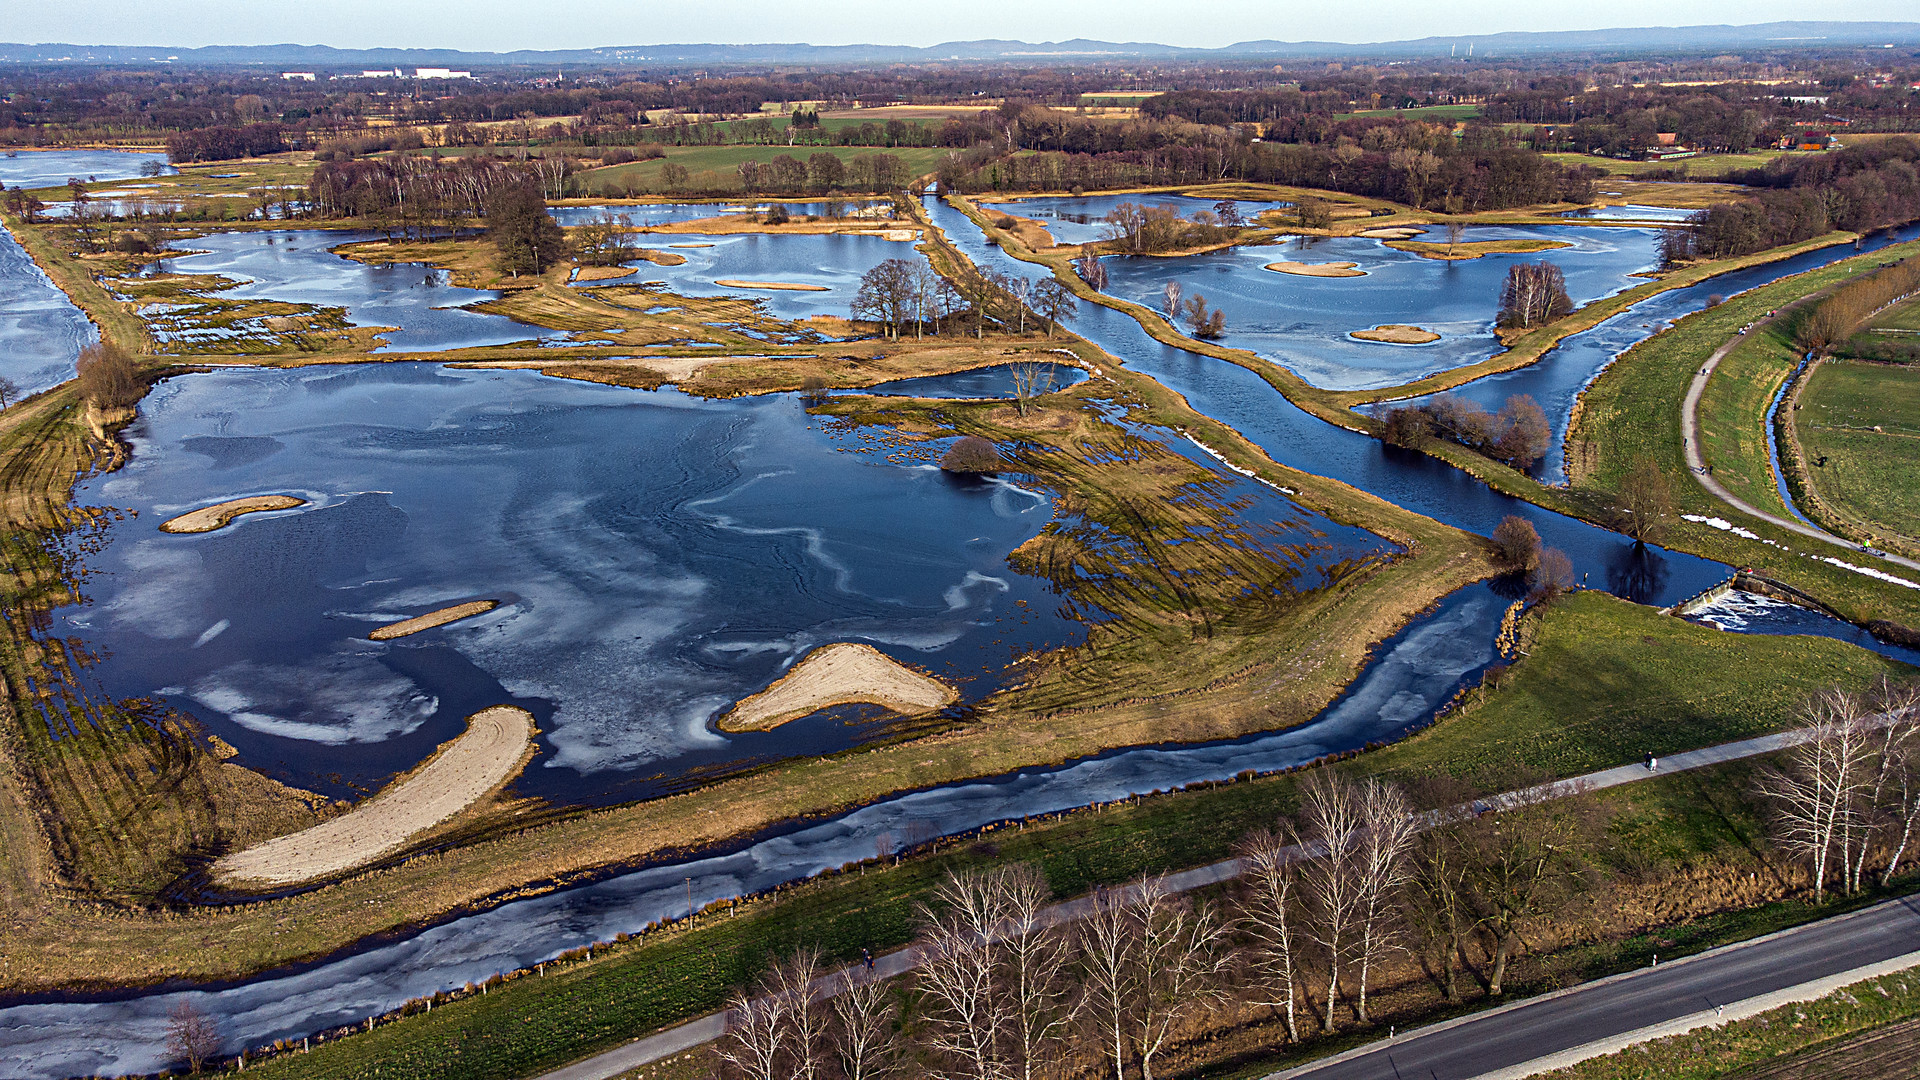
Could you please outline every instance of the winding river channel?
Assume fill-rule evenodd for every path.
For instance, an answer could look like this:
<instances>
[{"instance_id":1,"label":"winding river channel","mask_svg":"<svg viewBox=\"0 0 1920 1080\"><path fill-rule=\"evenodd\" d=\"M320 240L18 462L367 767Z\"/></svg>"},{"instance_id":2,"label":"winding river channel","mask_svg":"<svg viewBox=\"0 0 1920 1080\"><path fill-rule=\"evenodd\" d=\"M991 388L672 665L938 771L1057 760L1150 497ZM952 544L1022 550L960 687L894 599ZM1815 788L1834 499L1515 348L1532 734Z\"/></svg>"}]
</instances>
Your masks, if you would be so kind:
<instances>
[{"instance_id":1,"label":"winding river channel","mask_svg":"<svg viewBox=\"0 0 1920 1080\"><path fill-rule=\"evenodd\" d=\"M587 761L688 761L702 753L694 726L662 726L643 747L619 742L633 734L589 718L619 689L546 671L566 656L515 660L490 637L574 625L583 643L608 612L556 583L554 568L583 565L619 578L613 606L669 596L703 648L605 657L679 675L688 705L764 678L779 658L858 619L904 656L939 634L1003 650L1016 624L1034 648L1069 639L1003 558L1047 517L1046 497L1013 487L951 489L916 464L846 453L786 395L719 403L506 373L399 364L359 370L230 371L179 378L144 405L128 470L92 480L81 497L150 511L107 552L125 583L100 586L105 602L67 614L97 633L139 632L173 643L154 656L211 650L174 675L124 637L118 679L255 720L235 726L286 747L289 723L336 745L366 723L398 740L369 776L442 737L481 679L544 712L546 756L561 763L525 790L555 796L563 785L596 784ZM1494 659L1493 638L1511 596L1497 583L1465 587L1380 644L1359 678L1314 720L1286 731L1209 744L1145 747L901 795L709 854L509 903L318 963L222 987L35 999L0 1009L0 1078L44 1078L150 1072L166 1066L166 1012L184 999L218 1019L230 1051L364 1020L415 999L686 914L687 910L874 857L897 837L940 835L1303 762L1397 737L1422 724ZM1322 422L1296 408L1251 370L1154 342L1129 315L1086 303L1071 328L1254 442L1278 463L1348 483L1415 512L1485 535L1506 514L1521 514L1572 558L1581 581L1645 604L1668 605L1726 579L1730 568L1695 556L1634 545L1619 535L1502 495L1443 463ZM348 679L413 682L385 699L413 704L377 715L277 708L271 696L290 680L231 668L260 660L220 651L247 617L246 595L212 596L155 633L178 599L238 566L263 581L298 550L319 552L321 571L285 581L273 600L326 634L283 645L288 655ZM1661 295L1563 344L1537 366L1460 392L1497 398L1530 385L1563 429L1571 396L1624 348L1719 293L1735 292L1854 253L1841 247ZM853 501L905 500L927 512L883 547L923 552L930 585L861 573L852 535L799 501L765 496L763 475L800 461ZM390 654L329 661L371 616L473 595L502 598L502 612L457 633L466 645L404 672ZM155 540L154 518L222 492L294 489L311 505L177 544ZM616 437L656 446L689 441L731 470L713 482L689 478L691 460L646 477L581 451ZM1830 619L1734 600L1705 616L1729 631L1833 635L1916 661ZM1274 496L1254 512L1303 533L1302 567L1363 548L1366 539ZM1006 256L959 212L930 200L932 220L975 262L1033 279L1044 271ZM727 596L683 586L755 560L778 571L744 579L736 602L764 607L746 629L726 625ZM690 548L661 506L726 517L728 546ZM479 561L424 559L391 541L409 527ZM975 374L931 392L973 392L996 382ZM623 781L586 798L643 794ZM569 707L584 718L573 724L545 722ZM172 593L137 595L154 581L174 582ZM284 774L310 774L316 767L286 760Z\"/></svg>"}]
</instances>

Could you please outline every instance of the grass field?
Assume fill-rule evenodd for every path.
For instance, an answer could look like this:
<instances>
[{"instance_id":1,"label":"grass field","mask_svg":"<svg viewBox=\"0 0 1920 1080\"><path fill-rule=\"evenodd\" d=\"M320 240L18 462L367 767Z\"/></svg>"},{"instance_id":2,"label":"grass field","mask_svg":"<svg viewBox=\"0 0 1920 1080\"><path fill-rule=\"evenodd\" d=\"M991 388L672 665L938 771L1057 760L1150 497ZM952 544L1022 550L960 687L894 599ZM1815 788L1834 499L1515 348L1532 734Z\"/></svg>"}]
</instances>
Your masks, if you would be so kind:
<instances>
[{"instance_id":1,"label":"grass field","mask_svg":"<svg viewBox=\"0 0 1920 1080\"><path fill-rule=\"evenodd\" d=\"M1471 104L1425 106L1403 109L1383 109L1363 110L1336 115L1336 120L1376 117L1413 120L1446 121L1466 120L1478 117L1482 111L1480 106Z\"/></svg>"},{"instance_id":2,"label":"grass field","mask_svg":"<svg viewBox=\"0 0 1920 1080\"><path fill-rule=\"evenodd\" d=\"M1588 515L1603 516L1624 476L1641 460L1656 462L1666 475L1678 508L1689 513L1726 517L1775 544L1744 539L1692 522L1675 522L1665 544L1779 578L1804 589L1860 623L1881 619L1920 627L1920 591L1883 583L1818 560L1836 552L1737 512L1702 489L1685 467L1680 440L1680 406L1690 381L1705 358L1747 324L1773 310L1908 253L1920 245L1906 245L1848 259L1754 289L1713 308L1685 317L1674 327L1634 346L1608 367L1583 395L1568 438L1568 467L1573 489L1564 494L1466 462L1476 471L1518 495ZM1757 431L1764 422L1760 414L1740 422Z\"/></svg>"},{"instance_id":3,"label":"grass field","mask_svg":"<svg viewBox=\"0 0 1920 1080\"><path fill-rule=\"evenodd\" d=\"M1909 330L1920 333L1920 297L1914 297L1894 306L1881 313L1868 324L1873 329Z\"/></svg>"},{"instance_id":4,"label":"grass field","mask_svg":"<svg viewBox=\"0 0 1920 1080\"><path fill-rule=\"evenodd\" d=\"M1716 177L1730 170L1762 167L1777 158L1784 156L1815 156L1818 152L1806 151L1757 150L1739 154L1707 154L1668 161L1631 161L1579 153L1557 152L1543 155L1565 165L1586 165L1599 168L1609 173L1628 176L1649 171L1683 170L1693 178Z\"/></svg>"},{"instance_id":5,"label":"grass field","mask_svg":"<svg viewBox=\"0 0 1920 1080\"><path fill-rule=\"evenodd\" d=\"M579 189L594 195L631 188L657 193L669 190L659 176L664 165L671 162L688 168L690 176L683 191L737 191L743 189L737 168L749 159L764 164L783 154L803 161L814 153L830 153L845 161L857 156L885 153L900 158L914 175L932 171L949 151L937 148L895 148L805 146L664 146L666 157L591 170L578 176Z\"/></svg>"},{"instance_id":6,"label":"grass field","mask_svg":"<svg viewBox=\"0 0 1920 1080\"><path fill-rule=\"evenodd\" d=\"M1163 797L994 834L991 844L964 844L896 868L873 867L808 885L775 903L752 905L739 919L707 916L700 927L615 947L592 962L518 980L305 1054L262 1064L266 1076L356 1078L402 1073L491 1080L522 1076L716 1007L730 987L748 979L773 955L801 944L816 944L841 959L902 944L913 934L913 908L946 871L994 861L1031 861L1044 870L1056 896L1225 857L1238 837L1293 807L1295 780L1286 776ZM1550 610L1532 633L1530 652L1498 690L1483 692L1457 714L1402 745L1361 757L1341 768L1404 777L1436 769L1492 781L1533 770L1566 773L1786 726L1804 692L1836 680L1856 686L1895 666L1864 650L1824 639L1761 639L1723 634L1600 595L1576 595ZM1750 859L1756 822L1739 797L1748 772L1737 768L1654 781L1607 793L1627 860L1648 873L1714 858ZM1644 965L1649 949L1670 957L1808 917L1809 908L1790 904L1702 919L1677 932L1585 944L1521 974L1523 986ZM1629 673L1642 665L1654 674L1651 686L1634 687Z\"/></svg>"},{"instance_id":7,"label":"grass field","mask_svg":"<svg viewBox=\"0 0 1920 1080\"><path fill-rule=\"evenodd\" d=\"M1876 536L1892 535L1920 540L1920 369L1830 360L1815 370L1802 394L1795 424L1815 490L1826 504Z\"/></svg>"},{"instance_id":8,"label":"grass field","mask_svg":"<svg viewBox=\"0 0 1920 1080\"><path fill-rule=\"evenodd\" d=\"M1703 459L1712 467L1714 478L1747 503L1782 517L1792 516L1778 493L1768 451L1771 434L1764 418L1775 396L1800 362L1785 318L1752 333L1725 356L1708 381L1699 403L1698 419Z\"/></svg>"}]
</instances>

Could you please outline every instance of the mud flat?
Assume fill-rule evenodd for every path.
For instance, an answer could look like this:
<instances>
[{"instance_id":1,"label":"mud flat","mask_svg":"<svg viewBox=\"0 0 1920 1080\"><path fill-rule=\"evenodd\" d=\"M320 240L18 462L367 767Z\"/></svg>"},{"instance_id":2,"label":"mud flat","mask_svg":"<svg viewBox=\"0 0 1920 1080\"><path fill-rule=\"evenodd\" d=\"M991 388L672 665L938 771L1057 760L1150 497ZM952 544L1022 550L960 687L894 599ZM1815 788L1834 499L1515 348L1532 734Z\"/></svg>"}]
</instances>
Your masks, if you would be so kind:
<instances>
[{"instance_id":1,"label":"mud flat","mask_svg":"<svg viewBox=\"0 0 1920 1080\"><path fill-rule=\"evenodd\" d=\"M366 864L401 848L414 836L450 818L496 790L518 772L531 753L535 728L533 715L520 708L502 705L484 709L469 718L467 731L442 746L426 763L400 778L346 814L301 831L222 857L212 865L215 880L285 886L332 875Z\"/></svg>"},{"instance_id":2,"label":"mud flat","mask_svg":"<svg viewBox=\"0 0 1920 1080\"><path fill-rule=\"evenodd\" d=\"M1440 339L1441 335L1421 327L1401 324L1383 324L1372 329L1351 331L1349 336L1356 339L1368 341L1407 345L1426 344Z\"/></svg>"},{"instance_id":3,"label":"mud flat","mask_svg":"<svg viewBox=\"0 0 1920 1080\"><path fill-rule=\"evenodd\" d=\"M497 600L481 600L454 605L377 628L368 634L369 640L386 641L411 635L494 610L499 605Z\"/></svg>"},{"instance_id":4,"label":"mud flat","mask_svg":"<svg viewBox=\"0 0 1920 1080\"><path fill-rule=\"evenodd\" d=\"M1301 276L1318 277L1352 277L1365 276L1366 272L1357 268L1358 264L1353 262L1303 263L1282 261L1266 264L1265 269L1270 271Z\"/></svg>"},{"instance_id":5,"label":"mud flat","mask_svg":"<svg viewBox=\"0 0 1920 1080\"><path fill-rule=\"evenodd\" d=\"M740 701L717 723L721 730L734 732L769 729L837 704L873 704L907 716L939 710L959 699L956 691L945 683L907 667L870 646L843 642L815 649L767 689Z\"/></svg>"},{"instance_id":6,"label":"mud flat","mask_svg":"<svg viewBox=\"0 0 1920 1080\"><path fill-rule=\"evenodd\" d=\"M1363 238L1399 240L1407 240L1422 234L1427 230L1419 227L1402 226L1393 227L1369 229L1356 234Z\"/></svg>"},{"instance_id":7,"label":"mud flat","mask_svg":"<svg viewBox=\"0 0 1920 1080\"><path fill-rule=\"evenodd\" d=\"M159 527L162 532L189 534L215 531L225 526L237 517L247 513L290 509L305 505L307 500L285 495L268 495L236 499L191 511L163 522Z\"/></svg>"},{"instance_id":8,"label":"mud flat","mask_svg":"<svg viewBox=\"0 0 1920 1080\"><path fill-rule=\"evenodd\" d=\"M717 279L715 283L723 287L756 290L781 291L830 291L828 287L810 284L729 279Z\"/></svg>"}]
</instances>

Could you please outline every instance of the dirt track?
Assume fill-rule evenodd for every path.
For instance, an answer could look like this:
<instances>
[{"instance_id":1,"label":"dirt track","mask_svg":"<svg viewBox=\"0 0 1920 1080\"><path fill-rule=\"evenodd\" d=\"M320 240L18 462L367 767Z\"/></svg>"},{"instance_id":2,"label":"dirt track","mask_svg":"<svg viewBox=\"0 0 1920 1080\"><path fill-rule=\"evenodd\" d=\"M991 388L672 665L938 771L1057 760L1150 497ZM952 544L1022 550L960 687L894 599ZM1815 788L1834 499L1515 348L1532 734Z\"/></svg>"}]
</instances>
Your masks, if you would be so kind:
<instances>
[{"instance_id":1,"label":"dirt track","mask_svg":"<svg viewBox=\"0 0 1920 1080\"><path fill-rule=\"evenodd\" d=\"M908 716L939 709L957 700L957 693L942 682L908 668L870 646L843 642L817 648L766 690L740 701L718 724L723 731L765 730L833 705L857 703L875 704Z\"/></svg>"},{"instance_id":2,"label":"dirt track","mask_svg":"<svg viewBox=\"0 0 1920 1080\"><path fill-rule=\"evenodd\" d=\"M219 859L212 868L217 881L286 885L314 880L365 864L404 846L412 837L452 817L483 798L516 774L527 756L535 729L533 715L515 706L493 706L470 717L467 731L444 745L428 761L344 815L290 835L279 837Z\"/></svg>"}]
</instances>

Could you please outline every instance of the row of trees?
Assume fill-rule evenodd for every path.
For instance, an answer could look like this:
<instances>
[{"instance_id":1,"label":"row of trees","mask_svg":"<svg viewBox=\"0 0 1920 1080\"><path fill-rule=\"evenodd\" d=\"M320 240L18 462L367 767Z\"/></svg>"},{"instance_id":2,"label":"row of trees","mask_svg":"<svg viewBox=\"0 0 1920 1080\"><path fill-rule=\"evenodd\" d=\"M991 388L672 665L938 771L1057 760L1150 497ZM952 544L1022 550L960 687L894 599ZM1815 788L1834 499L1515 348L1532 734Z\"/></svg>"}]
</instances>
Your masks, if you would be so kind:
<instances>
[{"instance_id":1,"label":"row of trees","mask_svg":"<svg viewBox=\"0 0 1920 1080\"><path fill-rule=\"evenodd\" d=\"M1249 224L1233 200L1221 200L1210 210L1198 210L1191 218L1185 217L1172 204L1146 205L1129 201L1119 203L1102 218L1106 240L1118 250L1130 254L1161 252L1216 244L1233 238L1237 230Z\"/></svg>"},{"instance_id":2,"label":"row of trees","mask_svg":"<svg viewBox=\"0 0 1920 1080\"><path fill-rule=\"evenodd\" d=\"M307 212L317 217L350 217L372 219L387 231L410 238L431 236L436 229L451 231L463 224L486 216L488 203L499 190L527 185L538 191L551 190L555 174L565 166L547 164L543 158L522 164L482 155L447 158L400 156L320 163L310 179L307 191Z\"/></svg>"},{"instance_id":3,"label":"row of trees","mask_svg":"<svg viewBox=\"0 0 1920 1080\"><path fill-rule=\"evenodd\" d=\"M1030 320L1036 327L1044 323L1050 338L1060 322L1078 315L1078 301L1071 289L1051 277L1034 282L1026 278L990 270L952 280L938 273L924 260L889 259L865 273L850 308L853 320L878 324L892 338L911 326L916 337L953 328L971 326L977 336L983 336L988 322L997 322L1008 332L1025 334Z\"/></svg>"},{"instance_id":4,"label":"row of trees","mask_svg":"<svg viewBox=\"0 0 1920 1080\"><path fill-rule=\"evenodd\" d=\"M241 126L219 126L180 131L167 139L168 160L176 164L228 160L282 152L288 149L284 129L278 123L257 123Z\"/></svg>"},{"instance_id":5,"label":"row of trees","mask_svg":"<svg viewBox=\"0 0 1920 1080\"><path fill-rule=\"evenodd\" d=\"M837 190L880 193L901 190L912 180L911 171L903 159L891 154L866 154L844 159L827 151L809 155L805 162L784 153L763 164L754 159L741 163L737 169L743 186L749 192L826 194Z\"/></svg>"},{"instance_id":6,"label":"row of trees","mask_svg":"<svg viewBox=\"0 0 1920 1080\"><path fill-rule=\"evenodd\" d=\"M728 1032L715 1051L726 1072L745 1080L836 1077L874 1080L918 1066L957 1080L1005 1080L1088 1075L1151 1080L1186 1045L1241 1024L1277 1021L1290 1041L1338 1031L1349 1018L1367 1024L1386 965L1412 953L1448 1000L1461 999L1468 974L1497 996L1530 931L1588 892L1599 880L1582 855L1598 824L1582 807L1550 804L1485 817L1466 807L1418 815L1405 792L1390 783L1322 774L1304 784L1298 812L1242 839L1239 888L1221 903L1189 902L1157 876L1095 893L1069 910L1054 907L1045 877L1028 865L1009 866L949 878L922 909L909 1016L893 988L858 968L824 979L818 952L802 951L730 1003Z\"/></svg>"},{"instance_id":7,"label":"row of trees","mask_svg":"<svg viewBox=\"0 0 1920 1080\"><path fill-rule=\"evenodd\" d=\"M1920 292L1920 260L1908 258L1843 284L1799 314L1793 326L1796 344L1807 353L1825 354L1848 339L1864 321L1889 305Z\"/></svg>"},{"instance_id":8,"label":"row of trees","mask_svg":"<svg viewBox=\"0 0 1920 1080\"><path fill-rule=\"evenodd\" d=\"M1497 413L1490 413L1478 403L1449 394L1441 394L1426 402L1390 408L1381 415L1385 438L1390 444L1418 450L1431 438L1442 438L1470 448L1524 471L1536 466L1551 444L1552 431L1541 408L1529 394L1511 395Z\"/></svg>"}]
</instances>

